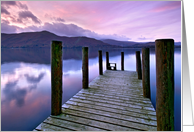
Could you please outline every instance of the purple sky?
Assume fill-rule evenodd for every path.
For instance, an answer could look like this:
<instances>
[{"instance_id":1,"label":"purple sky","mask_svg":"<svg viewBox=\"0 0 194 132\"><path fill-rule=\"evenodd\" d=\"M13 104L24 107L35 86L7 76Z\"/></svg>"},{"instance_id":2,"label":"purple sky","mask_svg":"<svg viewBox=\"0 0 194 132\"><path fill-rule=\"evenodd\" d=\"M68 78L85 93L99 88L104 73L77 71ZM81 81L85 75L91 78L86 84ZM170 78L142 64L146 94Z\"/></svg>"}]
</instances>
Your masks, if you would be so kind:
<instances>
[{"instance_id":1,"label":"purple sky","mask_svg":"<svg viewBox=\"0 0 194 132\"><path fill-rule=\"evenodd\" d=\"M155 41L155 39L170 38L174 39L176 43L177 42L181 41L181 1L25 1L2 1L1 4L1 33L11 33L30 32L46 30L54 33L60 36L85 36L94 38L99 39L113 39L127 41Z\"/></svg>"}]
</instances>

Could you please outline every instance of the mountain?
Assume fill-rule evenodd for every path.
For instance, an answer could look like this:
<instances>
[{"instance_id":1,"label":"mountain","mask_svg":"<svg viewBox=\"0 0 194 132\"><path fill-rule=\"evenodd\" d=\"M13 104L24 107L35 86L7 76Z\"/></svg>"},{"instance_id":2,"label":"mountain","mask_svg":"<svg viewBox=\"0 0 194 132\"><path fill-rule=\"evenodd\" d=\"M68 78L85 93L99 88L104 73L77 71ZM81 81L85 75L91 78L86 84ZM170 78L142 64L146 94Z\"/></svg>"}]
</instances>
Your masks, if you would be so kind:
<instances>
[{"instance_id":1,"label":"mountain","mask_svg":"<svg viewBox=\"0 0 194 132\"><path fill-rule=\"evenodd\" d=\"M155 48L155 42L148 42L144 44L138 43L137 43L131 46L128 46L128 48L130 47L143 48L143 47L147 48L145 47L150 48ZM181 47L181 42L175 42L174 45L174 47Z\"/></svg>"},{"instance_id":2,"label":"mountain","mask_svg":"<svg viewBox=\"0 0 194 132\"><path fill-rule=\"evenodd\" d=\"M155 46L155 42L143 42L125 41L121 41L110 39L97 40L93 38L90 38L82 36L78 37L74 37L58 36L53 33L46 31L42 31L40 32L27 32L15 34L9 34L1 33L1 48L40 48L38 47L44 48L42 47L50 48L50 47L52 40L62 41L64 49L65 48L77 48L85 46L89 47L108 48L122 48L120 47L129 48L140 48L145 47L154 48ZM175 47L181 47L181 42L175 42Z\"/></svg>"},{"instance_id":3,"label":"mountain","mask_svg":"<svg viewBox=\"0 0 194 132\"><path fill-rule=\"evenodd\" d=\"M121 46L125 48L144 48L142 47L154 48L155 46L155 42L141 42L127 41L121 41L110 39L103 39L105 40L100 40L102 41L109 44L117 46L115 45L120 46ZM181 42L175 42L175 47L181 47Z\"/></svg>"},{"instance_id":4,"label":"mountain","mask_svg":"<svg viewBox=\"0 0 194 132\"><path fill-rule=\"evenodd\" d=\"M58 36L50 32L46 31L42 31L40 32L29 32L14 34L9 34L1 33L1 48L28 48L45 47L50 48L50 43L51 45L52 40L62 41L63 45L63 47L68 48L81 47L85 46L92 47L108 47L106 48L113 47L117 48L121 46L116 46L105 43L99 40L98 40L91 38L80 36L82 37L74 37Z\"/></svg>"},{"instance_id":5,"label":"mountain","mask_svg":"<svg viewBox=\"0 0 194 132\"><path fill-rule=\"evenodd\" d=\"M100 41L103 41L101 42L107 43L113 45L118 45L123 47L128 46L130 46L138 42L128 41L121 41L110 39L104 39Z\"/></svg>"}]
</instances>

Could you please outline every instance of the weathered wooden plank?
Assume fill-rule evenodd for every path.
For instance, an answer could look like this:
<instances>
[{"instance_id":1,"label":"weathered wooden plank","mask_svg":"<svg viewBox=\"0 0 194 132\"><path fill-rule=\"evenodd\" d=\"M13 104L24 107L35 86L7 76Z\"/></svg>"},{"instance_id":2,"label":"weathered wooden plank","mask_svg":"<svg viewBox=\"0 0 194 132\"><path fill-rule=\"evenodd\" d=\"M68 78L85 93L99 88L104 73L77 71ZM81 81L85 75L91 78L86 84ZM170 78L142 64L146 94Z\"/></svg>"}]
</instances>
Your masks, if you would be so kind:
<instances>
[{"instance_id":1,"label":"weathered wooden plank","mask_svg":"<svg viewBox=\"0 0 194 132\"><path fill-rule=\"evenodd\" d=\"M142 94L143 90L141 89L142 90L128 89L130 88L126 89L110 89L109 87L109 89L101 87L99 88L94 88L90 87L89 91L93 91L91 90L96 91L101 91L106 92L104 91L109 92L111 92L116 93L114 92L121 94L131 94L132 92L133 96L138 95L138 96L142 96Z\"/></svg>"},{"instance_id":2,"label":"weathered wooden plank","mask_svg":"<svg viewBox=\"0 0 194 132\"><path fill-rule=\"evenodd\" d=\"M123 87L119 85L115 86L116 85L105 85L107 84L100 86L92 85L88 86L93 89L93 88L96 89L105 89L112 90L116 90L120 89L121 90L134 91L142 91L144 90L140 87L135 87L127 86L123 86Z\"/></svg>"},{"instance_id":3,"label":"weathered wooden plank","mask_svg":"<svg viewBox=\"0 0 194 132\"><path fill-rule=\"evenodd\" d=\"M134 105L128 104L122 104L114 102L112 102L105 100L100 100L96 101L92 99L90 100L91 99L84 100L86 99L81 99L74 97L73 97L69 100L72 101L76 101L80 102L87 103L100 104L98 103L102 104L103 103L109 105L113 105L121 107L139 109L150 111L156 112L155 111L155 109L153 108L141 106Z\"/></svg>"},{"instance_id":4,"label":"weathered wooden plank","mask_svg":"<svg viewBox=\"0 0 194 132\"><path fill-rule=\"evenodd\" d=\"M87 91L87 93L92 93L96 94L109 95L121 97L130 98L141 99L145 100L150 101L149 99L145 98L141 95L129 94L116 92L112 92L107 90L105 91L106 90L99 91L101 90L91 90ZM80 92L85 92L84 90Z\"/></svg>"},{"instance_id":5,"label":"weathered wooden plank","mask_svg":"<svg viewBox=\"0 0 194 132\"><path fill-rule=\"evenodd\" d=\"M144 99L142 95L140 96L134 96L139 93L132 93L128 94L130 93L126 93L122 92L124 93L116 92L102 91L91 91L91 90L87 92L92 93L98 94L109 95L122 97L125 97L137 99L141 99L149 101L150 100Z\"/></svg>"},{"instance_id":6,"label":"weathered wooden plank","mask_svg":"<svg viewBox=\"0 0 194 132\"><path fill-rule=\"evenodd\" d=\"M131 87L127 88L113 88L99 87L97 88L91 87L88 88L94 91L102 91L113 92L122 93L126 92L131 93L136 93L134 94L139 93L138 96L143 97L142 96L142 94L143 90L141 89L132 89ZM133 96L137 96L138 95L131 95Z\"/></svg>"},{"instance_id":7,"label":"weathered wooden plank","mask_svg":"<svg viewBox=\"0 0 194 132\"><path fill-rule=\"evenodd\" d=\"M93 92L94 93L89 92L91 93L81 91L76 95L83 94L87 96L92 96L90 97L95 96L103 95L103 97L112 98L118 98L122 100L129 99L126 101L131 102L128 100L134 100L136 102L142 102L151 104L150 100L148 98L148 101L146 97L145 99L143 98L139 98L131 97L131 96L127 98L127 96L115 95L109 94L97 93L97 94Z\"/></svg>"},{"instance_id":8,"label":"weathered wooden plank","mask_svg":"<svg viewBox=\"0 0 194 132\"><path fill-rule=\"evenodd\" d=\"M76 99L82 101L82 100L87 101L97 102L110 104L111 105L115 105L127 107L131 107L136 108L148 110L154 111L156 110L152 107L150 107L143 105L140 106L140 105L125 103L123 103L115 102L107 100L103 100L92 98L88 98L80 96L76 96L76 94L72 99L71 97L72 100Z\"/></svg>"},{"instance_id":9,"label":"weathered wooden plank","mask_svg":"<svg viewBox=\"0 0 194 132\"><path fill-rule=\"evenodd\" d=\"M49 117L44 121L45 123L54 124L60 127L65 127L69 129L72 129L78 131L102 131L105 129L101 129L93 127L92 127L77 123L64 120L58 119L51 117Z\"/></svg>"},{"instance_id":10,"label":"weathered wooden plank","mask_svg":"<svg viewBox=\"0 0 194 132\"><path fill-rule=\"evenodd\" d=\"M144 96L133 95L129 95L116 93L109 92L107 91L108 92L102 91L97 91L93 90L95 91L90 90L90 91L81 90L80 93L85 93L83 92L88 93L99 94L113 96L121 97L128 98L141 99L147 101L151 102L150 101L150 99L146 98L142 97Z\"/></svg>"},{"instance_id":11,"label":"weathered wooden plank","mask_svg":"<svg viewBox=\"0 0 194 132\"><path fill-rule=\"evenodd\" d=\"M100 93L99 95L94 94L96 95L92 94L88 93L89 94L85 93L79 93L75 95L77 96L81 96L86 97L97 98L106 100L110 100L118 102L129 103L137 103L138 105L142 105L141 104L153 107L151 102L149 101L135 100L132 98L126 98L129 100L127 100L124 98L117 97L111 96L103 96L102 94L102 97Z\"/></svg>"},{"instance_id":12,"label":"weathered wooden plank","mask_svg":"<svg viewBox=\"0 0 194 132\"><path fill-rule=\"evenodd\" d=\"M144 119L148 119L149 121L149 119L157 121L156 120L156 116L154 115L145 114L131 111L120 110L120 109L109 108L102 106L91 105L89 104L79 103L76 105L74 105L74 103L69 104L67 103L65 104L61 107L67 108L67 107L72 109L76 109L74 110L79 109L86 108L100 110L108 112L113 113L124 115L133 116L131 117L136 117Z\"/></svg>"},{"instance_id":13,"label":"weathered wooden plank","mask_svg":"<svg viewBox=\"0 0 194 132\"><path fill-rule=\"evenodd\" d=\"M122 94L118 92L116 93L117 92L112 93L114 92L102 91L89 91L89 93L100 94L114 96L122 97L129 98L140 99L149 101L149 99L144 99L142 95L136 96L135 95L131 93L132 94L126 94L124 93Z\"/></svg>"},{"instance_id":14,"label":"weathered wooden plank","mask_svg":"<svg viewBox=\"0 0 194 132\"><path fill-rule=\"evenodd\" d=\"M147 114L152 115L156 115L156 112L152 111L145 110L141 109L137 109L128 107L123 107L115 105L110 105L103 103L101 103L87 102L88 103L84 102L84 104L94 105L104 107L118 109L122 111L123 110L134 112L139 113ZM71 104L78 105L81 103L83 103L83 100L82 102L73 100L69 100L65 103Z\"/></svg>"},{"instance_id":15,"label":"weathered wooden plank","mask_svg":"<svg viewBox=\"0 0 194 132\"><path fill-rule=\"evenodd\" d=\"M139 99L128 97L129 98L118 96L114 96L102 94L98 94L86 92L80 91L80 92L75 95L77 95L81 94L86 95L90 95L100 97L100 98L103 97L114 99L118 100L129 101L130 103L130 101L142 103L149 104L153 104L149 101L151 100L146 101L141 99Z\"/></svg>"},{"instance_id":16,"label":"weathered wooden plank","mask_svg":"<svg viewBox=\"0 0 194 132\"><path fill-rule=\"evenodd\" d=\"M75 97L79 96L88 99L86 98L91 98L101 100L105 100L115 102L127 104L131 104L143 106L150 107L152 108L153 107L152 104L148 103L150 104L146 103L140 102L133 102L133 100L129 101L131 100L125 101L127 100L123 100L119 99L121 100L110 98L104 97L94 96L86 94L82 94L80 93L74 96Z\"/></svg>"},{"instance_id":17,"label":"weathered wooden plank","mask_svg":"<svg viewBox=\"0 0 194 132\"><path fill-rule=\"evenodd\" d=\"M157 125L156 120L147 119L143 119L138 117L134 117L126 115L118 114L110 112L108 112L100 110L93 109L76 106L70 108L69 105L63 105L63 108L69 108L71 110L77 110L76 108L80 108L78 109L79 111L83 112L92 113L96 115L99 115L113 118L118 119L120 119L128 121L135 122L143 124L151 125L155 126Z\"/></svg>"},{"instance_id":18,"label":"weathered wooden plank","mask_svg":"<svg viewBox=\"0 0 194 132\"><path fill-rule=\"evenodd\" d=\"M56 124L52 124L44 123L45 122L42 123L38 126L37 127L35 130L40 131L72 131L72 129L69 129L55 125Z\"/></svg>"},{"instance_id":19,"label":"weathered wooden plank","mask_svg":"<svg viewBox=\"0 0 194 132\"><path fill-rule=\"evenodd\" d=\"M142 86L141 81L142 80L137 80L136 78L138 77L132 77L128 78L123 76L119 78L118 75L113 75L116 77L111 76L113 77L109 76L104 76L99 79L99 78L94 79L92 83L91 82L89 86L94 85L101 86L105 86L109 85L114 86L114 85L120 87L132 86L133 87L140 87ZM100 83L101 82L103 83Z\"/></svg>"},{"instance_id":20,"label":"weathered wooden plank","mask_svg":"<svg viewBox=\"0 0 194 132\"><path fill-rule=\"evenodd\" d=\"M156 126L152 126L138 123L131 122L119 119L112 118L104 116L96 115L92 113L87 113L78 111L74 111L69 109L65 109L65 111L63 108L62 112L68 114L74 115L75 116L79 116L91 119L96 120L103 122L109 122L109 123L121 126L128 127L130 126L130 128L134 128L140 130L150 130L154 131L152 130L156 131Z\"/></svg>"},{"instance_id":21,"label":"weathered wooden plank","mask_svg":"<svg viewBox=\"0 0 194 132\"><path fill-rule=\"evenodd\" d=\"M105 80L107 79L101 80L97 80L97 81L92 83L89 85L90 87L94 86L107 87L114 87L112 88L117 87L123 88L130 87L138 87L136 88L142 87L140 83L142 82L131 82L134 80L130 80L127 82L119 80L116 78L114 79L118 82L114 82L114 80ZM108 86L109 85L111 86Z\"/></svg>"},{"instance_id":22,"label":"weathered wooden plank","mask_svg":"<svg viewBox=\"0 0 194 132\"><path fill-rule=\"evenodd\" d=\"M132 131L136 130L137 132L137 129L134 129L125 127L119 126L112 124L104 122L94 120L87 118L82 117L80 116L76 116L69 114L62 114L59 116L52 116L53 118L60 119L68 121L71 121L79 123L84 125L93 127L109 131L119 130L126 131Z\"/></svg>"}]
</instances>

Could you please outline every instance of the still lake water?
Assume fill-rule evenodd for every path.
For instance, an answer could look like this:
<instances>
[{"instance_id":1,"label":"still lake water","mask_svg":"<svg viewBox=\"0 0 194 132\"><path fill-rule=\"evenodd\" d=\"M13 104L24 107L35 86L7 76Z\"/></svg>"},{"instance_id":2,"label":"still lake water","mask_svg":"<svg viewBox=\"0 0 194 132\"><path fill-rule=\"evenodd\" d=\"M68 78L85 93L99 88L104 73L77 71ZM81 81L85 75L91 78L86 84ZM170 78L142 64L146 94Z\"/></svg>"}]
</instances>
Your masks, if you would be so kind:
<instances>
[{"instance_id":1,"label":"still lake water","mask_svg":"<svg viewBox=\"0 0 194 132\"><path fill-rule=\"evenodd\" d=\"M1 131L30 131L32 130L50 115L51 109L51 92L50 53L50 49L38 49L1 49ZM81 89L82 83L82 53L81 49L63 49L63 98L62 102L64 103L74 95ZM176 48L174 55L174 60L175 94L174 113L175 111L175 130L180 132L181 128L181 48ZM133 48L135 49L101 49L103 52L103 71L105 71L106 57L104 52L109 51L109 61L112 62L117 63L117 69L120 70L121 68L121 52L124 51L124 66L125 70L136 71L136 60L135 51L142 49ZM156 74L155 53L155 49L150 49L150 74L151 96L151 101L155 108L156 105ZM89 49L89 80L90 82L99 75L98 66L98 49Z\"/></svg>"}]
</instances>

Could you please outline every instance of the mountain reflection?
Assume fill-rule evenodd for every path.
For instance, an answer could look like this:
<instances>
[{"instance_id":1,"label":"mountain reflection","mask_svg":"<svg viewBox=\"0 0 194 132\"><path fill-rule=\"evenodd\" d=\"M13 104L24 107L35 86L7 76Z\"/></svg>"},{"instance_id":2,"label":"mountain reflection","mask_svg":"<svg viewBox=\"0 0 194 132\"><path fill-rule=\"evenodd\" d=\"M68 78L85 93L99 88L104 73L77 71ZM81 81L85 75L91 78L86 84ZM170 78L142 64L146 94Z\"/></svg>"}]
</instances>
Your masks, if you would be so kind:
<instances>
[{"instance_id":1,"label":"mountain reflection","mask_svg":"<svg viewBox=\"0 0 194 132\"><path fill-rule=\"evenodd\" d=\"M34 48L28 49L8 49L2 48L4 49L1 49L2 54L1 55L1 64L12 62L18 62L33 63L46 64L50 64L50 55L51 49L49 48L44 48L32 49ZM90 59L98 57L98 50L102 50L104 56L106 51L110 52L112 53L108 55L111 57L114 57L120 55L122 50L126 53L124 54L134 54L136 50L140 50L141 52L141 48L121 49L102 49L90 48L89 51L89 57ZM82 49L80 48L74 48L70 49L63 49L63 60L72 60L70 59L77 60L81 60L82 58ZM11 53L13 54L10 54Z\"/></svg>"}]
</instances>

